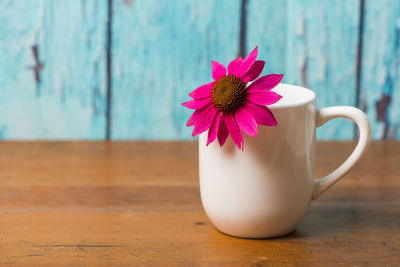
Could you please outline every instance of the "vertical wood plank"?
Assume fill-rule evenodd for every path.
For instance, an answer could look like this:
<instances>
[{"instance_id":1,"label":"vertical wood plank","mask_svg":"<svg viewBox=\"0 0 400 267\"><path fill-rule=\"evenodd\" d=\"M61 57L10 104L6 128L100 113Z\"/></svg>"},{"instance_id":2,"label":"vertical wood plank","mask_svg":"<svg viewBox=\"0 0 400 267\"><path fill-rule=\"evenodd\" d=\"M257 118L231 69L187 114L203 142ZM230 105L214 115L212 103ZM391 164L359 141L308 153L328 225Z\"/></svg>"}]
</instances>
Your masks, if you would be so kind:
<instances>
[{"instance_id":1,"label":"vertical wood plank","mask_svg":"<svg viewBox=\"0 0 400 267\"><path fill-rule=\"evenodd\" d=\"M16 1L6 0L0 2L0 126L0 138L5 139L95 139L104 138L105 132L105 90L104 86L105 70L105 32L107 3L103 0L83 1L79 0L57 1L50 0L30 1Z\"/></svg>"},{"instance_id":2,"label":"vertical wood plank","mask_svg":"<svg viewBox=\"0 0 400 267\"><path fill-rule=\"evenodd\" d=\"M365 7L365 21L363 37L363 50L361 88L361 104L366 111L372 125L374 139L379 139L400 138L400 48L400 2L396 0L386 0L382 1L366 0Z\"/></svg>"},{"instance_id":3,"label":"vertical wood plank","mask_svg":"<svg viewBox=\"0 0 400 267\"><path fill-rule=\"evenodd\" d=\"M278 1L272 0L247 0L247 24L246 41L248 52L250 52L257 44L259 47L259 58L265 60L266 64L263 75L270 73L285 73L286 67L286 57L287 15L287 0L282 0Z\"/></svg>"},{"instance_id":4,"label":"vertical wood plank","mask_svg":"<svg viewBox=\"0 0 400 267\"><path fill-rule=\"evenodd\" d=\"M345 0L328 0L324 1L314 0L307 1L297 0L288 0L288 23L286 65L286 82L306 86L317 93L317 107L325 107L335 105L355 105L356 95L356 67L359 21L360 0L349 1ZM353 132L352 121L337 119L329 122L317 131L317 138L322 139L353 139Z\"/></svg>"},{"instance_id":5,"label":"vertical wood plank","mask_svg":"<svg viewBox=\"0 0 400 267\"><path fill-rule=\"evenodd\" d=\"M211 0L201 1L191 0L187 1L171 0L140 0L132 1L114 0L113 32L113 69L112 132L112 139L186 139L191 138L191 129L184 126L191 112L179 104L183 102L189 100L188 93L203 84L211 81L211 60L217 60L224 64L237 55L238 48L240 0L227 0L219 1Z\"/></svg>"}]
</instances>

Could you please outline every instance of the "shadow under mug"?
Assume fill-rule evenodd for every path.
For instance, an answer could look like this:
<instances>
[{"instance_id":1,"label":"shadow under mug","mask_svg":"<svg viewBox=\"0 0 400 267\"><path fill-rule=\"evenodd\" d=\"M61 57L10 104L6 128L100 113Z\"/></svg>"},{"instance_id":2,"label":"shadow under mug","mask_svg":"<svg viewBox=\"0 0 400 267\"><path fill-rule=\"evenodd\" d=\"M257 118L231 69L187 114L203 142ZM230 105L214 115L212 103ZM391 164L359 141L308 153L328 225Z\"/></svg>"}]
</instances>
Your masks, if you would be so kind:
<instances>
[{"instance_id":1,"label":"shadow under mug","mask_svg":"<svg viewBox=\"0 0 400 267\"><path fill-rule=\"evenodd\" d=\"M359 109L348 106L340 106L324 108L316 111L315 104L315 95L311 90L301 87L285 84L280 84L273 90L283 96L281 100L269 107L274 114L278 122L276 127L258 126L258 136L252 137L244 135L244 151L237 149L230 137L222 148L216 140L207 147L207 131L199 136L199 172L201 199L204 208L208 216L217 229L224 233L234 236L249 238L266 238L284 235L294 230L306 213L311 201L315 199L347 173L359 160L365 153L371 138L371 131L369 122L365 114ZM351 119L357 124L360 133L358 144L350 156L334 171L322 179L314 179L315 136L316 128L323 125L326 121L338 117Z\"/></svg>"}]
</instances>

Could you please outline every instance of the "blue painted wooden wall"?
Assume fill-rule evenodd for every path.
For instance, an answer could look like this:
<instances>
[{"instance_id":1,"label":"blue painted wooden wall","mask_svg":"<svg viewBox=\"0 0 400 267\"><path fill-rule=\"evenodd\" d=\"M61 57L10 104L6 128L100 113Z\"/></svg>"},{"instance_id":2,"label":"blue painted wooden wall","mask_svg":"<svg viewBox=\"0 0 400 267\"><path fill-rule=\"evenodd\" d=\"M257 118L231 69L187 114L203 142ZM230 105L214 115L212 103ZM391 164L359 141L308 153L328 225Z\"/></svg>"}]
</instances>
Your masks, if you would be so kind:
<instances>
[{"instance_id":1,"label":"blue painted wooden wall","mask_svg":"<svg viewBox=\"0 0 400 267\"><path fill-rule=\"evenodd\" d=\"M0 0L0 139L191 139L190 130L184 126L190 112L179 104L188 99L187 94L198 86L211 80L210 61L214 59L226 64L235 56L246 54L258 44L261 58L267 61L266 73L286 73L285 82L306 86L317 92L317 105L321 107L335 105L351 105L360 107L366 112L372 124L374 139L400 139L400 4L398 0L202 0L40 0L33 1L16 0ZM351 122L336 119L317 131L318 139L353 139L357 134Z\"/></svg>"}]
</instances>

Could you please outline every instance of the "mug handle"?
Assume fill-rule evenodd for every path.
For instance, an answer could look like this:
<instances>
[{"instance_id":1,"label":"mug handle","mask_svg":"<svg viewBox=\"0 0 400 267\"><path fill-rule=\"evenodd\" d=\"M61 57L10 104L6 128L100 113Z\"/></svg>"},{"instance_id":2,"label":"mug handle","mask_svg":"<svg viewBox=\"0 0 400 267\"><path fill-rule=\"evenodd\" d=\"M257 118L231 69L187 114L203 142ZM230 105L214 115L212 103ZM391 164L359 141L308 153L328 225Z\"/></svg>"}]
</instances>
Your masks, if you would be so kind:
<instances>
[{"instance_id":1,"label":"mug handle","mask_svg":"<svg viewBox=\"0 0 400 267\"><path fill-rule=\"evenodd\" d=\"M337 106L333 107L321 108L317 113L316 123L318 128L331 119L339 117L351 119L355 122L359 129L359 140L354 150L348 158L335 170L328 175L322 178L314 180L312 199L315 200L323 193L350 171L350 170L360 159L366 152L371 139L371 127L367 117L362 111L354 107L346 106Z\"/></svg>"}]
</instances>

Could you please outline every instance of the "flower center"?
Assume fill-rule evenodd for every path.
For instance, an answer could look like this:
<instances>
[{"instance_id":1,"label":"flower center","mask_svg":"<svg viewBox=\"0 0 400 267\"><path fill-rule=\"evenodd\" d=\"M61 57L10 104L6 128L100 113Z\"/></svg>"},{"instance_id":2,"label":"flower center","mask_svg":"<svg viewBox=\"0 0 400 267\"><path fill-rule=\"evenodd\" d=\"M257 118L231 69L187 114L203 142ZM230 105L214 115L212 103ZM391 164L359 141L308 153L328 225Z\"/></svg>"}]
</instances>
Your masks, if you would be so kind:
<instances>
[{"instance_id":1,"label":"flower center","mask_svg":"<svg viewBox=\"0 0 400 267\"><path fill-rule=\"evenodd\" d=\"M247 96L246 83L242 81L234 75L227 75L229 76L224 76L215 81L212 88L212 102L217 109L223 112L232 112L236 110L243 105L245 101Z\"/></svg>"}]
</instances>

